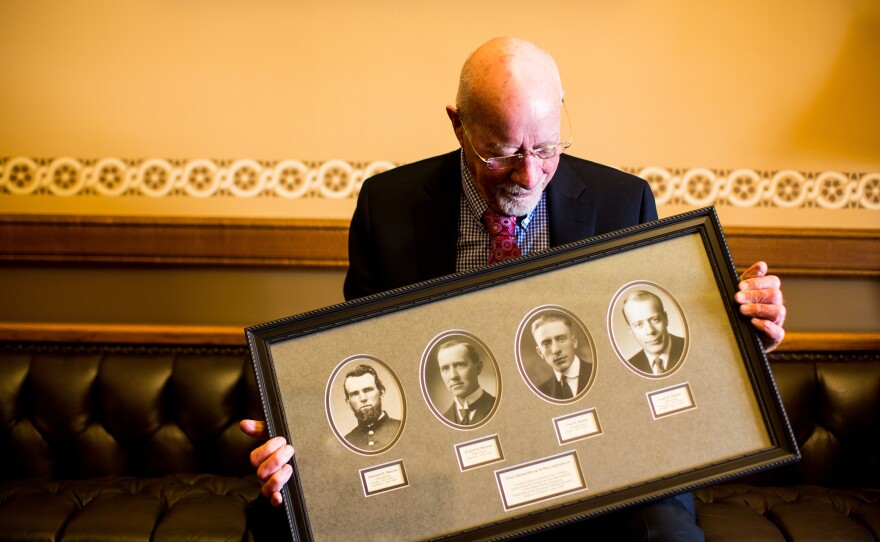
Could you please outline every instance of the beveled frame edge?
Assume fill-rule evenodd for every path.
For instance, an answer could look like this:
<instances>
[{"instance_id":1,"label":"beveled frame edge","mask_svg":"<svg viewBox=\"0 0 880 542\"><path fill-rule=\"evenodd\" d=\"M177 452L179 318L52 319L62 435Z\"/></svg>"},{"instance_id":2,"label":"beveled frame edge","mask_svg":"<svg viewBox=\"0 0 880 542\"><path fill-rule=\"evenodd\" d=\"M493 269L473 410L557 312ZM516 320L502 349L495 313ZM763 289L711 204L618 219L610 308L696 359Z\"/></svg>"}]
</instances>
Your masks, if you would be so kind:
<instances>
[{"instance_id":1,"label":"beveled frame edge","mask_svg":"<svg viewBox=\"0 0 880 542\"><path fill-rule=\"evenodd\" d=\"M0 217L0 261L24 264L63 264L124 265L264 266L306 268L345 268L347 264L348 221L341 219L291 219L154 217L9 214ZM879 278L880 271L880 230L820 228L775 228L738 226L726 228L726 235L737 265L741 269L760 259L767 259L774 274L796 277Z\"/></svg>"},{"instance_id":2,"label":"beveled frame edge","mask_svg":"<svg viewBox=\"0 0 880 542\"><path fill-rule=\"evenodd\" d=\"M282 435L288 443L292 442L280 397L281 396L267 341L253 332L250 327L245 330L255 373L255 376L269 439ZM305 539L312 540L310 524L305 505L305 497L297 470L296 456L287 463L294 469L290 480L282 488L283 505L288 527L295 542Z\"/></svg>"},{"instance_id":3,"label":"beveled frame edge","mask_svg":"<svg viewBox=\"0 0 880 542\"><path fill-rule=\"evenodd\" d=\"M733 298L738 282L736 269L714 208L710 207L640 225L554 248L549 251L368 296L340 304L246 328L270 436L281 434L291 441L268 346L308 334L427 304L453 296L464 295L485 287L533 276L688 234L700 233L717 284L724 294L724 305L745 364L760 412L773 448L725 460L719 464L683 471L659 480L647 481L624 488L480 526L475 530L445 534L436 540L501 539L651 501L797 461L800 454L757 333L735 309ZM295 473L284 490L285 506L293 537L311 539L311 529L294 456L291 463ZM270 375L271 390L262 380ZM590 504L585 511L583 506L588 500Z\"/></svg>"}]
</instances>

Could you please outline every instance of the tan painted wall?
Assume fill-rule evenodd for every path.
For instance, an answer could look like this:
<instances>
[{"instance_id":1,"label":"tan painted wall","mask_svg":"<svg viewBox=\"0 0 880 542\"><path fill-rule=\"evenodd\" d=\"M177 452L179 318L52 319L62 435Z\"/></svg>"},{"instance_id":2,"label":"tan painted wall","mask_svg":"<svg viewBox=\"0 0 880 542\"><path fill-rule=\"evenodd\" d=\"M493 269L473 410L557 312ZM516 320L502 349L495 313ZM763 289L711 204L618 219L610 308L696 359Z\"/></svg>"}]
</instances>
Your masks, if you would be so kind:
<instances>
[{"instance_id":1,"label":"tan painted wall","mask_svg":"<svg viewBox=\"0 0 880 542\"><path fill-rule=\"evenodd\" d=\"M727 2L606 0L417 2L297 0L250 2L227 0L0 0L0 157L237 158L406 162L452 149L455 144L443 108L453 101L461 62L473 48L495 35L516 35L536 41L558 59L576 140L572 153L614 165L880 172L880 3L874 0L796 0ZM339 301L340 272L250 273L210 270L187 273L169 271L34 269L3 267L4 283L22 285L1 318L42 321L86 317L102 321L209 323L218 320L247 324ZM813 316L792 322L800 329L878 329L877 282L862 284L800 282L788 298ZM813 312L815 287L843 305L859 305L854 314L842 307L832 322ZM38 197L38 212L78 213L87 198ZM134 197L92 202L105 214L144 212ZM246 296L241 292L254 283L311 293L308 297ZM812 214L798 225L846 227L836 212L804 209ZM180 213L207 202L175 197L149 213ZM308 200L313 216L347 214L351 208L325 210L317 200ZM880 227L877 212L859 211L858 227ZM233 199L198 211L205 214L232 214ZM5 195L0 212L21 211L25 201ZM168 305L164 291L190 299L189 306ZM780 211L780 224L794 224L801 210ZM203 299L230 308L219 312ZM290 204L274 200L259 209ZM739 223L772 223L745 217Z\"/></svg>"},{"instance_id":2,"label":"tan painted wall","mask_svg":"<svg viewBox=\"0 0 880 542\"><path fill-rule=\"evenodd\" d=\"M613 165L863 171L880 171L880 62L880 4L872 0L797 0L732 2L564 0L537 4L520 0L423 2L298 0L294 1L172 0L0 0L0 156L280 158L410 161L453 148L455 143L442 108L453 100L459 67L469 51L492 36L510 34L534 40L556 57L561 68L576 138L574 153Z\"/></svg>"}]
</instances>

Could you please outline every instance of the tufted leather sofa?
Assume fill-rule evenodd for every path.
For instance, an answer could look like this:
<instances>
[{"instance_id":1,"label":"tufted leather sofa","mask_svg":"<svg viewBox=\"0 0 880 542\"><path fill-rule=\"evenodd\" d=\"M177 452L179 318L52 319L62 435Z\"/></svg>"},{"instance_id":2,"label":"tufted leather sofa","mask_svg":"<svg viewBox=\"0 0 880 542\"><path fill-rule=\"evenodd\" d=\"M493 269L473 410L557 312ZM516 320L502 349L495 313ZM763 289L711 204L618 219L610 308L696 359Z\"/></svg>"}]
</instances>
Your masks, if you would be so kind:
<instances>
[{"instance_id":1,"label":"tufted leather sofa","mask_svg":"<svg viewBox=\"0 0 880 542\"><path fill-rule=\"evenodd\" d=\"M880 352L840 354L778 353L771 354L771 366L796 439L802 454L801 462L728 483L695 491L698 522L709 541L765 541L832 540L861 541L880 540Z\"/></svg>"},{"instance_id":2,"label":"tufted leather sofa","mask_svg":"<svg viewBox=\"0 0 880 542\"><path fill-rule=\"evenodd\" d=\"M83 346L17 343L0 344L0 540L222 540L277 539L259 532L258 526L280 526L278 511L266 511L247 459L253 443L238 431L237 421L243 417L260 417L261 410L245 347ZM803 457L800 463L696 491L697 519L708 540L880 540L880 352L849 354L776 353L772 357L773 371Z\"/></svg>"},{"instance_id":3,"label":"tufted leather sofa","mask_svg":"<svg viewBox=\"0 0 880 542\"><path fill-rule=\"evenodd\" d=\"M260 417L259 402L246 348L221 348L45 345L0 343L0 540L247 540L253 538L251 514L260 486L247 460L254 443L237 428L242 417Z\"/></svg>"}]
</instances>

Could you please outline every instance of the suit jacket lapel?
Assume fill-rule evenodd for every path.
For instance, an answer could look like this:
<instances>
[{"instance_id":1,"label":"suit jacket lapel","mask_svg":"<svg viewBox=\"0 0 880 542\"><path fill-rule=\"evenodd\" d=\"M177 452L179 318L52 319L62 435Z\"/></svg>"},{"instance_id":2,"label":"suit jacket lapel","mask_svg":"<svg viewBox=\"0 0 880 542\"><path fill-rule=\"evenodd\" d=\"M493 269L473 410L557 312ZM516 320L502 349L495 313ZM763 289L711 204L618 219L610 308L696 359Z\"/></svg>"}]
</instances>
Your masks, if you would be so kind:
<instances>
[{"instance_id":1,"label":"suit jacket lapel","mask_svg":"<svg viewBox=\"0 0 880 542\"><path fill-rule=\"evenodd\" d=\"M423 183L424 189L424 199L415 205L413 219L417 242L418 273L421 281L453 273L455 270L457 237L461 188L461 177L459 151L448 153L436 170L428 174Z\"/></svg>"},{"instance_id":2,"label":"suit jacket lapel","mask_svg":"<svg viewBox=\"0 0 880 542\"><path fill-rule=\"evenodd\" d=\"M583 184L579 182L569 167L566 156L562 154L556 173L547 188L547 203L551 246L555 246L584 239L594 235L597 210L594 203L587 192Z\"/></svg>"}]
</instances>

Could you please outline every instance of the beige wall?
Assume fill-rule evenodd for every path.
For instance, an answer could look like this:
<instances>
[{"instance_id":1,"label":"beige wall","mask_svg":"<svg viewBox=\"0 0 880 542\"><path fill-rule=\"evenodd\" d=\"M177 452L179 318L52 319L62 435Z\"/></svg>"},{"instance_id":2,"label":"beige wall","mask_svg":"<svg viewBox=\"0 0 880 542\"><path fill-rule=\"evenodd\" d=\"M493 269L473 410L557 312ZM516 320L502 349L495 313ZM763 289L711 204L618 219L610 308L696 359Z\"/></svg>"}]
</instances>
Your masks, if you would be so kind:
<instances>
[{"instance_id":1,"label":"beige wall","mask_svg":"<svg viewBox=\"0 0 880 542\"><path fill-rule=\"evenodd\" d=\"M0 0L0 59L4 84L0 86L0 156L56 157L277 158L410 161L453 148L455 143L442 108L454 98L458 69L469 51L491 36L510 34L533 39L555 56L561 68L576 137L574 153L614 165L863 171L880 171L880 105L875 95L880 82L880 4L872 0L789 0L769 2L621 1L490 2L294 1L170 0L138 1L100 0Z\"/></svg>"},{"instance_id":2,"label":"beige wall","mask_svg":"<svg viewBox=\"0 0 880 542\"><path fill-rule=\"evenodd\" d=\"M0 0L0 157L140 158L302 160L312 164L327 160L407 162L455 147L443 107L453 101L461 62L473 48L495 35L516 35L536 41L558 59L575 136L574 154L617 166L856 172L880 172L880 3L874 0L798 0L721 2L608 0L437 2L279 0L256 2L225 0ZM293 272L214 270L191 272L3 267L4 283L22 285L0 319L63 320L80 316L105 321L209 323L218 320L247 324L339 301L340 272ZM26 198L0 194L0 212L30 212L126 214L282 215L293 206L296 216L348 216L353 202L298 201L173 198L61 198L43 194ZM877 281L843 283L805 281L792 288L788 300L806 320L792 317L796 329L879 329ZM880 228L877 210L781 209L770 214L738 216L738 224ZM291 291L291 298L241 295L258 281ZM813 310L816 291L842 307L831 316ZM175 292L192 302L178 307L144 292ZM78 285L52 293L44 285ZM116 302L119 291L127 291L125 305ZM213 310L211 303L232 307L230 311ZM723 221L736 210L720 208Z\"/></svg>"}]
</instances>

